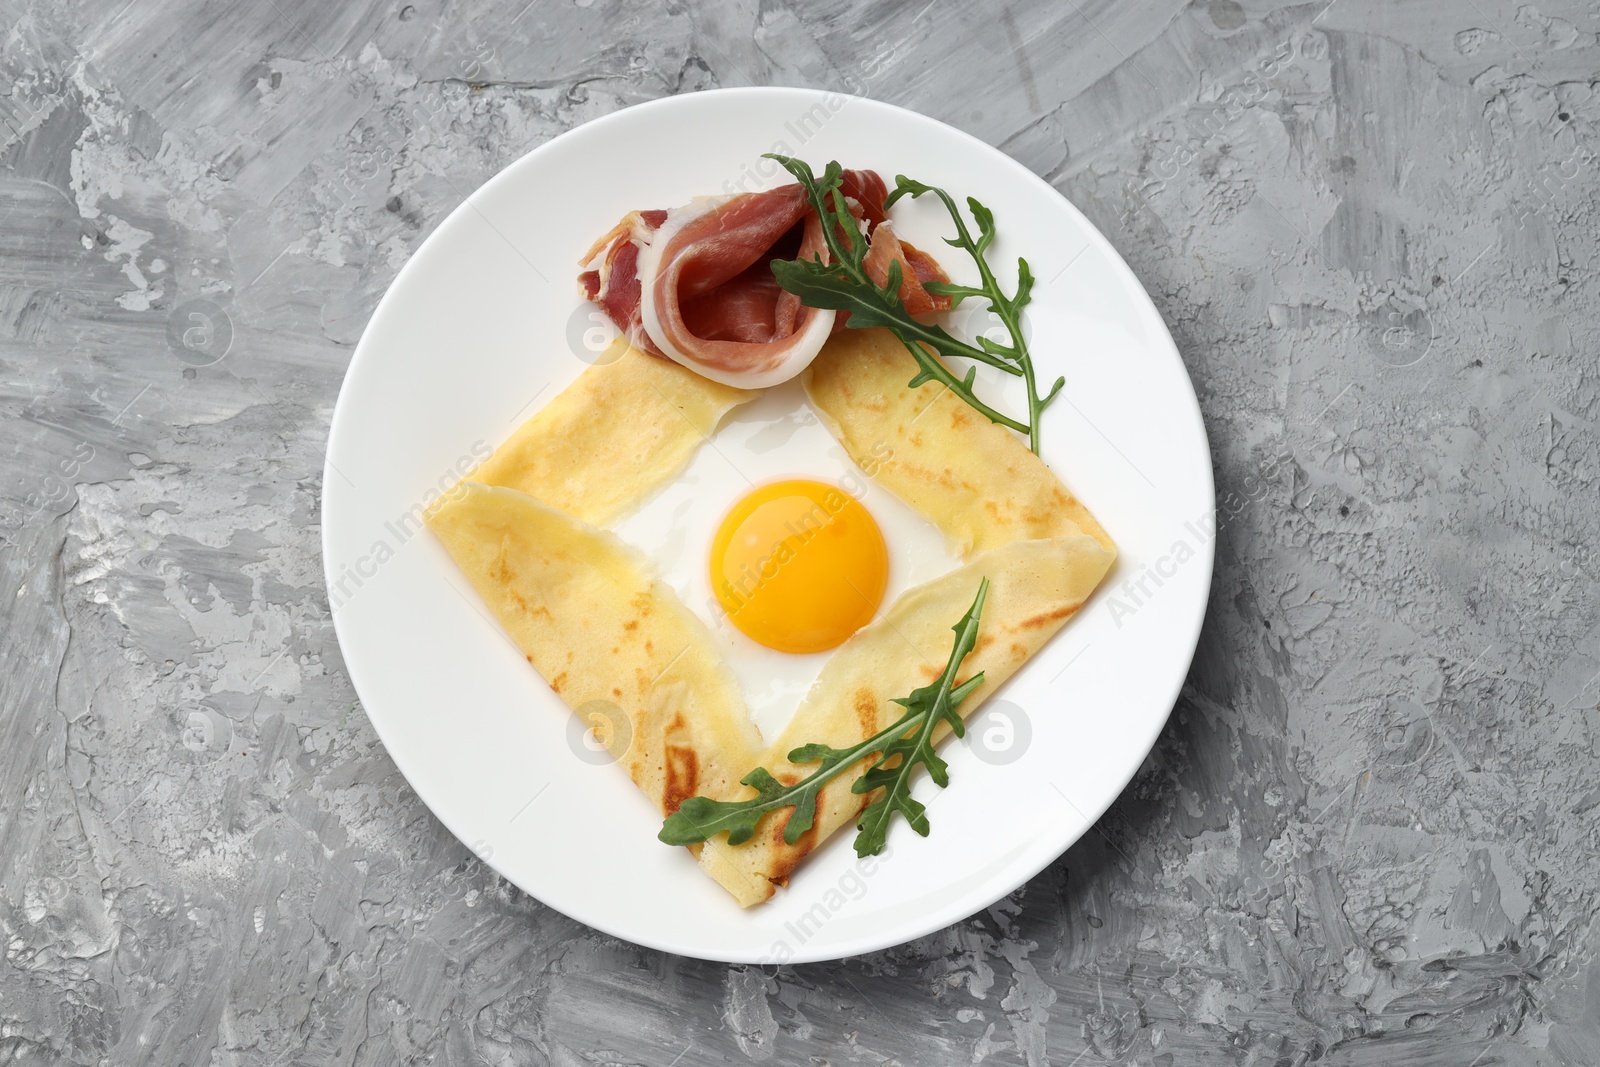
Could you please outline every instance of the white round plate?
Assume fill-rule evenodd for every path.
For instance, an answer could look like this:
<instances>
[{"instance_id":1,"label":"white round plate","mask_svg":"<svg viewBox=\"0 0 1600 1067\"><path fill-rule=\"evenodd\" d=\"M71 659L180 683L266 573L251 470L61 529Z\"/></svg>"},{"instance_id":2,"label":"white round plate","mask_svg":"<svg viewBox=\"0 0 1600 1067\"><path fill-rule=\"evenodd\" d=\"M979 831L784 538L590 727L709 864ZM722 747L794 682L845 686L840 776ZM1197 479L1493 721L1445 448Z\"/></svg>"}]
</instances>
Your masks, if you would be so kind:
<instances>
[{"instance_id":1,"label":"white round plate","mask_svg":"<svg viewBox=\"0 0 1600 1067\"><path fill-rule=\"evenodd\" d=\"M1050 186L994 148L932 119L875 101L797 89L728 89L663 99L600 118L536 148L478 190L425 240L382 300L355 352L332 421L322 507L324 561L343 658L366 711L397 765L441 822L502 875L545 904L611 935L674 953L735 963L828 960L887 947L935 931L986 907L1035 875L1091 827L1143 761L1173 705L1195 648L1211 580L1214 501L1209 452L1195 396L1172 340L1140 284L1104 238ZM571 714L502 635L442 548L416 520L421 508L584 370L589 309L576 295L576 259L629 209L676 206L698 195L770 187L788 179L760 156L773 149L806 159L911 176L989 205L1001 235L988 258L1007 280L1024 254L1038 280L1027 316L1042 385L1063 374L1068 384L1043 424L1044 458L1097 516L1121 548L1117 567L1082 612L1002 689L970 740L949 742L950 787L918 786L933 825L926 840L897 824L883 858L858 862L846 831L833 836L768 904L742 911L682 850L658 843L659 816L622 772L570 741ZM963 254L940 243L950 224L928 197L893 209L903 236L936 254L958 281L973 276ZM797 476L838 466L803 433L780 450L774 436L735 426L728 447L781 460ZM724 512L747 483L697 461L693 509L702 525ZM701 570L706 546L679 538L675 565ZM1019 410L1015 389L995 392L1003 409Z\"/></svg>"}]
</instances>

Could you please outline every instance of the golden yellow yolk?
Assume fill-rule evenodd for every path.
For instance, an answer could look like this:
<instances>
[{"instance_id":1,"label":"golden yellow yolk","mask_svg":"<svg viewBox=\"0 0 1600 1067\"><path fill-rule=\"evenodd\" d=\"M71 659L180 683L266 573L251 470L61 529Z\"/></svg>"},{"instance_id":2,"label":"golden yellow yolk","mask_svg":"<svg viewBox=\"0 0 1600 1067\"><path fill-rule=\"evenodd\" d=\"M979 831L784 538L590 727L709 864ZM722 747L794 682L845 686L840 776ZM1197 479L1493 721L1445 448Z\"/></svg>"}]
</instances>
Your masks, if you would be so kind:
<instances>
[{"instance_id":1,"label":"golden yellow yolk","mask_svg":"<svg viewBox=\"0 0 1600 1067\"><path fill-rule=\"evenodd\" d=\"M888 559L884 538L868 510L835 486L808 480L787 480L759 487L740 500L725 517L714 536L710 556L710 580L715 595L738 630L765 646L788 653L810 653L834 648L874 617L887 585Z\"/></svg>"}]
</instances>

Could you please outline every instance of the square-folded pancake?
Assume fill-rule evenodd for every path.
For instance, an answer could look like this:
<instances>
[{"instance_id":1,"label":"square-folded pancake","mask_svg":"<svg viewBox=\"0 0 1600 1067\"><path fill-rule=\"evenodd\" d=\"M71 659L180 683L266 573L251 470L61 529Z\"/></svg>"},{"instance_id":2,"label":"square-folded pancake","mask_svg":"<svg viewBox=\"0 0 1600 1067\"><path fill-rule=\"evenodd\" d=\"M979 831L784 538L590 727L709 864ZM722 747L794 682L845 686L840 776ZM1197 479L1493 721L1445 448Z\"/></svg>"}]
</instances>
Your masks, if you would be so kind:
<instances>
[{"instance_id":1,"label":"square-folded pancake","mask_svg":"<svg viewBox=\"0 0 1600 1067\"><path fill-rule=\"evenodd\" d=\"M751 794L738 780L757 765L795 781L813 769L787 763L785 753L809 741L847 748L886 727L904 710L891 702L939 675L950 652L950 627L971 603L981 576L992 582L976 645L959 677L985 671L985 682L959 709L968 716L1080 608L1113 565L1116 551L1108 535L1044 463L1007 430L985 420L936 383L910 388L916 364L891 333L875 330L845 330L830 341L807 372L806 391L821 418L863 470L938 527L965 559L963 566L908 591L836 650L776 743L763 746L728 667L703 623L652 572L646 560L599 526L632 510L681 468L729 410L757 394L728 388L631 349L608 364L590 367L428 513L428 522L506 632L548 684L591 726L600 707L608 720L602 739L664 816L695 793L724 800ZM849 792L859 767L831 782L820 794L816 826L791 847L781 841L789 810L770 812L750 841L734 847L718 836L698 849L700 865L745 907L762 902L832 832L851 823L872 797Z\"/></svg>"}]
</instances>

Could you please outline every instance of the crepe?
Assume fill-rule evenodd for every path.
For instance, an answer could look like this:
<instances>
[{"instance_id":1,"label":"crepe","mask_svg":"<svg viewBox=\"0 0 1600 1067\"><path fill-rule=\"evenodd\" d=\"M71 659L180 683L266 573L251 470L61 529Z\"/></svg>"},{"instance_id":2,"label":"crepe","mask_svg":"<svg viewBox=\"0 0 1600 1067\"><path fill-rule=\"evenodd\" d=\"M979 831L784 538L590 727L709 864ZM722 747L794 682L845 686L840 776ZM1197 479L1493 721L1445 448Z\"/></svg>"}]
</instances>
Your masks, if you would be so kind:
<instances>
[{"instance_id":1,"label":"crepe","mask_svg":"<svg viewBox=\"0 0 1600 1067\"><path fill-rule=\"evenodd\" d=\"M1058 631L1096 588L1114 557L1087 535L1071 534L1060 539L1016 541L984 553L962 567L904 593L883 616L848 639L827 662L790 723L759 762L783 782L802 779L817 766L790 764L783 755L808 742L822 742L837 748L850 747L888 727L906 710L891 701L939 678L948 662L953 638L951 627L970 606L983 576L991 581L975 647L960 667L958 683L982 670L985 682L958 707L967 716ZM751 841L730 847L724 834L707 842L699 858L700 866L746 906L765 901L807 854L837 829L852 824L871 798L850 791L865 767L859 763L820 789L815 826L791 846L782 841L790 808L765 816ZM943 723L934 732L937 741L950 731Z\"/></svg>"},{"instance_id":2,"label":"crepe","mask_svg":"<svg viewBox=\"0 0 1600 1067\"><path fill-rule=\"evenodd\" d=\"M849 330L835 336L808 369L803 382L809 398L824 422L859 466L943 531L955 552L963 556L1018 539L1050 538L1079 531L1091 535L1108 551L1115 545L1094 517L1012 431L992 423L937 381L909 388L919 368L899 340L885 329Z\"/></svg>"},{"instance_id":3,"label":"crepe","mask_svg":"<svg viewBox=\"0 0 1600 1067\"><path fill-rule=\"evenodd\" d=\"M648 561L599 526L632 509L679 470L728 410L756 395L712 383L672 364L629 350L613 363L589 369L426 514L427 521L515 644L564 701L588 721L609 704L619 725L601 738L663 815L693 794L727 801L752 794L738 780L757 765L796 781L814 768L790 765L783 755L809 741L846 748L880 731L903 712L891 701L938 677L949 658L953 625L971 604L982 576L992 582L974 650L962 665L961 679L984 670L985 682L959 709L968 716L1068 620L1110 570L1116 551L1107 533L1047 467L1008 431L989 423L937 385L907 388L917 368L897 340L882 330L847 330L832 339L809 370L805 388L822 418L863 470L934 522L969 562L900 596L881 619L859 630L831 656L782 737L765 747L708 630L668 587L654 580ZM698 849L700 865L744 907L769 899L809 851L855 818L871 798L850 793L858 766L820 791L816 826L791 847L780 840L789 809L769 813L749 842L730 847L723 834Z\"/></svg>"},{"instance_id":4,"label":"crepe","mask_svg":"<svg viewBox=\"0 0 1600 1067\"><path fill-rule=\"evenodd\" d=\"M519 650L568 706L580 712L637 785L664 815L698 792L728 793L754 764L762 744L731 670L717 652L708 629L667 586L653 580L646 558L615 537L516 490L464 482L430 509L427 521Z\"/></svg>"},{"instance_id":5,"label":"crepe","mask_svg":"<svg viewBox=\"0 0 1600 1067\"><path fill-rule=\"evenodd\" d=\"M667 360L648 356L619 339L606 356L623 347L622 355L587 368L578 379L525 422L505 443L467 477L468 481L519 489L566 513L591 524L602 525L628 514L680 471L729 411L759 394L714 383Z\"/></svg>"}]
</instances>

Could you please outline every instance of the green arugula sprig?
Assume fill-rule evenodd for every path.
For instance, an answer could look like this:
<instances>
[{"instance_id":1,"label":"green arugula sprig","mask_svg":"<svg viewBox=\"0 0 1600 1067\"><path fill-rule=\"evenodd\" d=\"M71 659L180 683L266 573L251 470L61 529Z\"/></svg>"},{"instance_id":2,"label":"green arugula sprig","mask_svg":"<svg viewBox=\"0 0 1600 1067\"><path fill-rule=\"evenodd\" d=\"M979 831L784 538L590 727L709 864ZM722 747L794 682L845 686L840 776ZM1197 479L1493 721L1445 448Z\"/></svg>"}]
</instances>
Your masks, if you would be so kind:
<instances>
[{"instance_id":1,"label":"green arugula sprig","mask_svg":"<svg viewBox=\"0 0 1600 1067\"><path fill-rule=\"evenodd\" d=\"M969 297L986 299L1007 330L1012 343L1005 346L980 335L976 347L953 336L941 326L920 322L906 310L898 295L903 273L898 260L889 265L884 285L876 285L864 267L868 243L848 209L842 189L842 167L832 160L818 179L806 162L775 153L767 155L785 167L800 183L821 220L830 259L773 260L772 269L779 286L798 296L806 306L850 312L849 327L887 327L905 346L920 367L911 387L937 380L991 421L1028 436L1031 449L1038 454L1040 415L1065 382L1059 378L1047 396L1038 395L1031 358L1020 326L1021 310L1030 301L1033 278L1025 260L1019 257L1017 292L1006 297L984 256L995 236L993 213L970 196L967 202L980 231L974 240L953 199L944 190L897 175L896 189L886 198L886 208L905 194L915 198L931 191L943 201L956 225L957 236L945 242L968 252L977 264L982 285L977 287L931 282L923 285L929 292L952 297L952 307ZM1006 415L980 400L974 392L975 366L959 379L939 357L972 359L1026 380L1030 419L1025 423Z\"/></svg>"},{"instance_id":2,"label":"green arugula sprig","mask_svg":"<svg viewBox=\"0 0 1600 1067\"><path fill-rule=\"evenodd\" d=\"M771 267L780 287L798 296L805 306L850 312L850 327L886 327L901 340L920 367L912 383L913 388L931 380L939 381L990 420L1025 434L1030 427L986 405L972 390L976 367L960 379L933 354L974 359L1017 376L1023 372L1005 359L957 339L940 326L918 322L906 311L898 295L903 273L898 261L890 264L884 286L879 287L863 267L868 245L846 203L842 188L842 169L836 161L830 162L819 180L804 161L776 154L768 154L796 176L821 219L831 261L824 263L821 259L773 260Z\"/></svg>"},{"instance_id":3,"label":"green arugula sprig","mask_svg":"<svg viewBox=\"0 0 1600 1067\"><path fill-rule=\"evenodd\" d=\"M818 796L822 787L867 756L877 754L876 760L851 787L855 795L884 790L860 815L854 847L859 856L876 855L884 849L893 815L900 812L919 835L926 836L930 829L924 806L910 795L914 771L921 764L941 789L948 784L947 766L934 749L932 739L938 723L947 723L958 737L964 736L964 724L957 710L962 701L984 681L982 671L957 686L955 678L961 663L975 646L979 621L990 583L985 577L969 610L952 628L957 635L947 666L938 680L894 701L908 709L895 723L855 746L841 749L818 743L801 746L787 754L793 764L819 763L819 769L795 785L784 785L762 766L751 771L740 782L757 790L757 796L742 801L718 801L699 796L688 798L665 820L658 839L673 846L699 843L725 830L732 846L750 839L765 814L788 806L794 809L784 829L784 841L793 846L814 823Z\"/></svg>"},{"instance_id":4,"label":"green arugula sprig","mask_svg":"<svg viewBox=\"0 0 1600 1067\"><path fill-rule=\"evenodd\" d=\"M1022 309L1030 300L1034 279L1026 259L1018 257L1017 287L1014 295L1007 298L983 255L992 243L996 233L992 212L973 197L967 197L967 206L978 226L979 236L973 239L955 202L945 190L897 174L895 190L885 200L885 210L906 194L915 199L926 193L934 193L943 203L956 226L957 237L945 239L947 244L967 251L979 270L982 285L978 287L936 282L925 283L924 288L933 293L952 297L956 303L968 296L987 300L991 310L1001 321L1011 339L1011 345L1002 345L981 334L977 339L985 351L1011 361L1021 370L1027 388L1029 411L1029 438L1031 451L1039 452L1040 415L1059 393L1065 383L1064 377L1058 377L1048 394L1041 397L1038 391L1030 354L1020 323Z\"/></svg>"}]
</instances>

